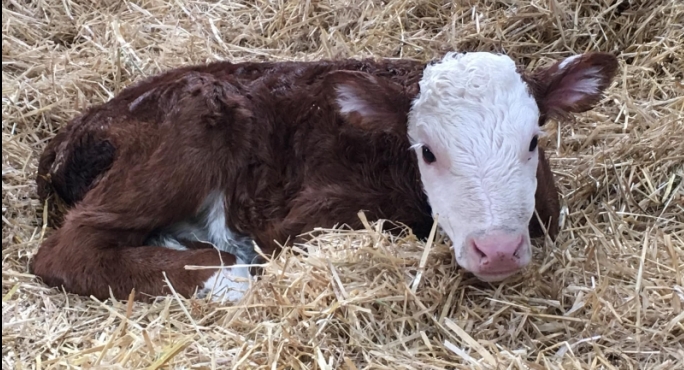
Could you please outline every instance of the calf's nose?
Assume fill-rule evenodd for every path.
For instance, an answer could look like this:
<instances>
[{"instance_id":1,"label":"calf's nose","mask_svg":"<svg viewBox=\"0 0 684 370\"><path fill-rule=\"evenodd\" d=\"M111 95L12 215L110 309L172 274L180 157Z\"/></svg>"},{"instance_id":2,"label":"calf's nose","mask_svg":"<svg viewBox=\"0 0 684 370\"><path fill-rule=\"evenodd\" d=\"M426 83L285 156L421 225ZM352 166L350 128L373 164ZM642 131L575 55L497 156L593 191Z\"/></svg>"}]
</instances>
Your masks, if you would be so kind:
<instances>
[{"instance_id":1,"label":"calf's nose","mask_svg":"<svg viewBox=\"0 0 684 370\"><path fill-rule=\"evenodd\" d=\"M475 265L479 273L490 275L511 273L521 268L521 253L526 240L522 233L512 233L496 232L479 237L471 237L468 241L468 245L475 260Z\"/></svg>"}]
</instances>

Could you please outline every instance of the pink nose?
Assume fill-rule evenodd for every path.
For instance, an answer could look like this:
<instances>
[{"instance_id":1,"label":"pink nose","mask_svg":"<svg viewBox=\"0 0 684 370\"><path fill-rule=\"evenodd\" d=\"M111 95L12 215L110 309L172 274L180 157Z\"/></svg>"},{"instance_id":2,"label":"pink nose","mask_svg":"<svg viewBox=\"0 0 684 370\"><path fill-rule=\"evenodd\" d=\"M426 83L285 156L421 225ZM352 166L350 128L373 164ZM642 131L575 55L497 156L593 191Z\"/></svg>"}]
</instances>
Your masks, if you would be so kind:
<instances>
[{"instance_id":1,"label":"pink nose","mask_svg":"<svg viewBox=\"0 0 684 370\"><path fill-rule=\"evenodd\" d=\"M475 262L475 267L479 273L490 275L507 274L512 273L521 268L521 258L520 253L525 241L524 235L517 233L512 233L495 232L482 237L472 237L468 239L468 245L473 255Z\"/></svg>"}]
</instances>

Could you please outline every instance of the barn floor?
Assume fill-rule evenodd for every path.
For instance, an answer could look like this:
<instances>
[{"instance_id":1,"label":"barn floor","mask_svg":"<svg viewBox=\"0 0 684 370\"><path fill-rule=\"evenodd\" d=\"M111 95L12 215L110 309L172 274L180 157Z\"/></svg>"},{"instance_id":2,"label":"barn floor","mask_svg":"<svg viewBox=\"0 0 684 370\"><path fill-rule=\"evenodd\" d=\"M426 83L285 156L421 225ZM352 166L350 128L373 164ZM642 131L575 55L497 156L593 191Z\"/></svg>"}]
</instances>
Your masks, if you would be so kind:
<instances>
[{"instance_id":1,"label":"barn floor","mask_svg":"<svg viewBox=\"0 0 684 370\"><path fill-rule=\"evenodd\" d=\"M319 0L315 1L251 0L220 2L202 0L86 1L2 1L2 369L138 369L143 368L226 369L671 369L684 368L684 50L684 1L547 1ZM266 275L238 306L224 306L171 296L152 304L100 301L48 289L27 272L27 264L47 232L33 182L40 151L56 130L89 104L105 101L131 82L177 65L221 59L298 60L348 56L432 58L452 49L502 50L530 66L584 51L608 51L620 56L621 69L605 100L594 110L578 116L574 122L549 123L544 145L549 151L566 210L560 237L555 243L538 240L533 267L505 284L483 285L454 267L447 246L439 240L427 247L411 238L393 239L375 232L374 225L359 231L322 230L305 257L285 253L266 267ZM423 253L429 253L417 290L411 288Z\"/></svg>"}]
</instances>

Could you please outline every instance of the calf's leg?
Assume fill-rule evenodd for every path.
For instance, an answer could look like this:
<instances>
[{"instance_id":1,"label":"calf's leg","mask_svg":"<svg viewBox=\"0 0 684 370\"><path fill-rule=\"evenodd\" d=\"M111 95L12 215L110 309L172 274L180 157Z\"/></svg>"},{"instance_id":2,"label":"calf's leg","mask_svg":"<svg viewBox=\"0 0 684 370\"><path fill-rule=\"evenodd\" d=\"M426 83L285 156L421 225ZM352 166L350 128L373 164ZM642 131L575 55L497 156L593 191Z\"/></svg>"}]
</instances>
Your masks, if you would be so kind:
<instances>
[{"instance_id":1,"label":"calf's leg","mask_svg":"<svg viewBox=\"0 0 684 370\"><path fill-rule=\"evenodd\" d=\"M108 240L121 238L121 233L85 227L72 222L67 224L47 239L33 259L32 272L41 278L50 287L63 287L67 292L87 296L93 296L101 300L109 298L110 294L117 299L126 299L134 287L136 291L135 300L145 300L172 293L164 278L164 272L174 290L183 297L191 297L196 291L201 296L211 292L217 297L232 301L239 299L249 286L249 275L245 267L228 267L221 269L205 269L189 270L186 266L203 266L208 267L233 265L237 261L233 255L213 249L176 250L154 246L103 247Z\"/></svg>"},{"instance_id":2,"label":"calf's leg","mask_svg":"<svg viewBox=\"0 0 684 370\"><path fill-rule=\"evenodd\" d=\"M197 289L202 294L214 289L215 294L225 294L225 299L234 300L239 299L248 286L249 273L247 267L234 267L219 269L185 269L186 265L213 267L250 263L252 261L239 261L234 255L212 248L173 249L158 245L146 245L152 232L196 213L206 192L198 185L199 191L184 192L182 182L176 187L165 186L165 177L171 176L160 173L157 179L162 182L117 176L117 169L113 169L112 176L107 176L78 204L68 212L63 225L47 238L32 261L31 271L48 285L54 287L62 286L68 292L105 299L111 294L118 299L126 299L134 287L137 293L136 299L164 295L171 292L164 279L164 272L177 293L189 298ZM243 244L236 243L236 248L245 248ZM165 187L168 191L161 191L160 187ZM202 177L189 177L196 180Z\"/></svg>"}]
</instances>

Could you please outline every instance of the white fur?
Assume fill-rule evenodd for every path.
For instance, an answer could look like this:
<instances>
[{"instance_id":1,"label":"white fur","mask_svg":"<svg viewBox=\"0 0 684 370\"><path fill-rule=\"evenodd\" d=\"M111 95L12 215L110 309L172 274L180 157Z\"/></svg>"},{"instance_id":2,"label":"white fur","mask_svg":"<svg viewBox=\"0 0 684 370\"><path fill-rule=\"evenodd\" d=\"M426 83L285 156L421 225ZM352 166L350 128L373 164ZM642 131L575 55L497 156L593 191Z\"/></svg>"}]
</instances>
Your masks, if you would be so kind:
<instances>
[{"instance_id":1,"label":"white fur","mask_svg":"<svg viewBox=\"0 0 684 370\"><path fill-rule=\"evenodd\" d=\"M420 82L420 95L414 100L409 117L409 137L418 157L422 181L434 212L439 215L440 224L453 242L454 253L458 263L467 270L477 270L464 245L468 235L484 235L497 229L520 233L529 241L528 223L534 213L538 152L529 153L529 145L534 135L541 133L538 123L539 109L511 59L504 55L482 52L464 53L448 53L440 63L427 66ZM428 166L422 159L422 145L428 146L437 157L436 162ZM519 253L523 266L529 262L531 251L527 241Z\"/></svg>"},{"instance_id":2,"label":"white fur","mask_svg":"<svg viewBox=\"0 0 684 370\"><path fill-rule=\"evenodd\" d=\"M227 226L226 219L225 197L222 192L216 191L210 194L200 208L198 214L183 221L167 228L159 234L147 241L147 245L158 245L177 250L188 250L182 243L182 240L206 242L211 244L218 250L233 254L236 258L236 265L245 265L251 263L257 255L254 250L252 240L236 234ZM199 295L204 297L211 292L213 300L234 302L240 299L248 288L251 276L248 267L244 266L224 267L211 276L200 288Z\"/></svg>"},{"instance_id":3,"label":"white fur","mask_svg":"<svg viewBox=\"0 0 684 370\"><path fill-rule=\"evenodd\" d=\"M211 293L211 299L220 303L231 302L235 302L241 299L249 288L251 277L248 267L241 266L220 269L205 282L202 288L199 292L199 296L205 296ZM237 265L245 265L244 261L237 259L236 262Z\"/></svg>"},{"instance_id":4,"label":"white fur","mask_svg":"<svg viewBox=\"0 0 684 370\"><path fill-rule=\"evenodd\" d=\"M578 81L573 85L573 89L578 95L577 99L582 98L587 95L595 95L600 93L599 86L601 79L598 77L594 77L590 78L585 78ZM598 69L592 68L585 73L590 74L594 74L598 73Z\"/></svg>"},{"instance_id":5,"label":"white fur","mask_svg":"<svg viewBox=\"0 0 684 370\"><path fill-rule=\"evenodd\" d=\"M143 102L154 90L154 89L144 93L137 98L132 102L129 105L129 111L132 112L137 108L139 104Z\"/></svg>"},{"instance_id":6,"label":"white fur","mask_svg":"<svg viewBox=\"0 0 684 370\"><path fill-rule=\"evenodd\" d=\"M220 192L216 191L210 195L207 201L210 204L206 221L206 226L208 234L208 238L220 251L231 252L233 248L232 247L236 240L237 239L234 233L227 227L225 213L226 215L225 200L224 195Z\"/></svg>"},{"instance_id":7,"label":"white fur","mask_svg":"<svg viewBox=\"0 0 684 370\"><path fill-rule=\"evenodd\" d=\"M581 57L581 55L574 55L563 60L559 65L559 69L564 69L570 65L573 62Z\"/></svg>"},{"instance_id":8,"label":"white fur","mask_svg":"<svg viewBox=\"0 0 684 370\"><path fill-rule=\"evenodd\" d=\"M170 235L164 235L155 240L157 242L149 242L145 244L157 245L176 250L187 250L186 246L179 242L177 239Z\"/></svg>"},{"instance_id":9,"label":"white fur","mask_svg":"<svg viewBox=\"0 0 684 370\"><path fill-rule=\"evenodd\" d=\"M191 240L209 243L219 250L249 259L248 255L253 251L251 240L237 235L227 226L226 219L225 197L221 191L214 191L206 198L197 215L167 228L158 236L147 243L153 245L160 245L172 249L183 250L187 248L178 240ZM250 252L244 249L252 249Z\"/></svg>"},{"instance_id":10,"label":"white fur","mask_svg":"<svg viewBox=\"0 0 684 370\"><path fill-rule=\"evenodd\" d=\"M340 108L339 111L343 114L348 114L354 112L360 113L362 115L367 116L372 114L373 110L366 101L359 97L354 93L353 89L345 85L341 85L337 87L337 102Z\"/></svg>"},{"instance_id":11,"label":"white fur","mask_svg":"<svg viewBox=\"0 0 684 370\"><path fill-rule=\"evenodd\" d=\"M595 95L600 94L600 89L599 89L601 81L600 70L597 68L589 68L582 72L581 78L578 78L572 85L570 89L571 93L565 95L565 103L568 105L572 105L589 95Z\"/></svg>"},{"instance_id":12,"label":"white fur","mask_svg":"<svg viewBox=\"0 0 684 370\"><path fill-rule=\"evenodd\" d=\"M600 93L600 84L602 80L601 71L599 68L588 68L585 70L581 71L581 75L576 77L573 84L572 83L571 93L565 95L566 103L568 105L573 105L588 95L595 95ZM579 59L582 55L575 55L566 58L558 64L558 68L562 70L570 67L573 63Z\"/></svg>"}]
</instances>

